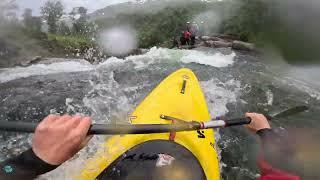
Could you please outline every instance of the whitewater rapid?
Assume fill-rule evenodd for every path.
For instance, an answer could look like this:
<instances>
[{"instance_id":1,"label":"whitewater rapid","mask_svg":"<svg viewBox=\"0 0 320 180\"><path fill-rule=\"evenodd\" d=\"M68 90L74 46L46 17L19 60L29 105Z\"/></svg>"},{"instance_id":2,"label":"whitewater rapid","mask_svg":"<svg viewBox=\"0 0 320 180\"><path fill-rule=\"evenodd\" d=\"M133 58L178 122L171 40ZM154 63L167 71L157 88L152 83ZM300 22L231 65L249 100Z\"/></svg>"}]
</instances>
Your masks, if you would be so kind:
<instances>
[{"instance_id":1,"label":"whitewater rapid","mask_svg":"<svg viewBox=\"0 0 320 180\"><path fill-rule=\"evenodd\" d=\"M173 50L155 47L150 49L147 53L140 55L130 56L123 59L112 57L99 64L93 65L82 60L70 60L63 62L59 62L48 64L37 64L26 67L19 67L3 69L0 70L0 83L6 83L14 80L38 76L49 76L53 74L66 73L88 72L93 76L101 80L97 82L93 81L89 81L90 89L87 94L83 99L83 104L91 110L92 116L96 123L114 123L111 119L126 119L121 122L117 121L116 123L128 123L127 118L137 104L136 99L141 100L151 89L154 84L147 81L134 85L119 84L115 78L115 74L113 70L125 68L130 64L130 71L141 70L146 70L150 67L156 64L180 64L181 67L184 64L199 64L213 67L222 68L230 66L234 63L236 54L233 52L224 56L221 52L212 53L193 50ZM240 82L231 80L225 83L216 78L211 78L207 81L201 81L201 86L203 87L205 95L208 101L208 105L212 116L218 116L223 115L228 112L226 104L235 101L240 86ZM72 159L54 171L45 175L40 178L51 179L69 179L77 175L87 160L98 150L107 137L103 136L98 136L93 138L88 146L79 153L77 157ZM65 101L67 107L67 111L73 111L77 108L72 97L68 97ZM227 89L222 86L233 86L236 88L232 91ZM94 98L92 94L98 94ZM131 93L133 96L126 95ZM103 107L112 107L112 109L108 108Z\"/></svg>"},{"instance_id":2,"label":"whitewater rapid","mask_svg":"<svg viewBox=\"0 0 320 180\"><path fill-rule=\"evenodd\" d=\"M105 60L101 63L97 65L93 65L86 61L80 59L68 60L64 62L59 62L48 64L37 64L26 67L20 67L0 69L0 83L8 82L9 81L20 78L26 78L32 76L53 74L57 73L76 72L89 71L93 71L100 67L105 67L103 66L125 63L130 61L134 63L136 69L142 68L146 68L150 64L167 62L174 61L188 63L195 63L217 67L225 67L233 64L235 55L234 51L229 55L224 55L218 52L213 54L198 51L194 50L173 50L162 48L152 47L146 54L140 55L131 56L121 59L114 57L109 58Z\"/></svg>"},{"instance_id":3,"label":"whitewater rapid","mask_svg":"<svg viewBox=\"0 0 320 180\"><path fill-rule=\"evenodd\" d=\"M146 54L130 56L122 59L114 57L109 58L98 64L91 64L83 60L68 60L45 64L37 64L26 67L20 67L0 69L0 107L0 117L4 120L13 120L40 117L50 112L83 113L90 113L95 123L112 124L127 124L129 115L148 93L169 74L180 68L191 68L197 76L206 98L209 110L212 118L219 116L240 117L247 111L269 111L302 104L318 103L319 92L306 84L298 81L282 77L272 73L254 56L244 53L232 51L228 49L218 50L207 49L195 50L177 50L153 47ZM240 128L217 130L215 135L221 160L221 169L227 169L228 174L222 173L225 179L237 177L241 174L244 179L255 179L258 172L256 168L248 165L248 159L255 159L248 153L255 141L247 137L248 135ZM55 170L38 179L73 179L79 174L85 163L89 159L98 151L106 151L105 147L100 147L108 136L95 136L86 147L72 159ZM0 133L0 161L12 155L17 154L30 146L31 135ZM287 125L279 123L283 128Z\"/></svg>"}]
</instances>

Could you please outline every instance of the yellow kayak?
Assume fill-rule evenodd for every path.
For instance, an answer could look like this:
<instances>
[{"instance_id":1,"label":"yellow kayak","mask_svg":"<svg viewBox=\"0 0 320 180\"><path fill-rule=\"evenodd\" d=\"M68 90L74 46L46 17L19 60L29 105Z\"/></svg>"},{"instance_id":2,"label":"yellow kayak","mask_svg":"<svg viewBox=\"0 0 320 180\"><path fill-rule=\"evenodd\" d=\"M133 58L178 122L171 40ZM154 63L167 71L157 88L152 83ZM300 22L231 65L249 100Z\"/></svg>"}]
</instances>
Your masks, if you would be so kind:
<instances>
[{"instance_id":1,"label":"yellow kayak","mask_svg":"<svg viewBox=\"0 0 320 180\"><path fill-rule=\"evenodd\" d=\"M90 159L77 179L175 179L173 180L182 179L199 179L215 180L220 179L220 173L218 156L215 147L214 131L211 129L197 131L170 133L113 136L106 141L103 150L97 152L94 158ZM180 69L169 76L158 85L143 101L130 116L130 122L133 124L161 124L184 123L180 120L189 121L200 121L205 122L211 119L204 96L196 76L190 69ZM163 118L164 116L171 118Z\"/></svg>"}]
</instances>

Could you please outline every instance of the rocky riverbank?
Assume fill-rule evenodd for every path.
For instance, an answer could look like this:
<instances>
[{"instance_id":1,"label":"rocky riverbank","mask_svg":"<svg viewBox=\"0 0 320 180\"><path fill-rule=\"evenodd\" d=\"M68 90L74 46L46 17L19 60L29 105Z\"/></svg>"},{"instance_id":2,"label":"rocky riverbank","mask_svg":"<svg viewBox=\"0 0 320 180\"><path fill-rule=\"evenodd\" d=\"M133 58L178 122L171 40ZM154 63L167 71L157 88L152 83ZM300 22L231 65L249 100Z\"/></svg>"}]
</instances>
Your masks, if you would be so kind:
<instances>
[{"instance_id":1,"label":"rocky riverbank","mask_svg":"<svg viewBox=\"0 0 320 180\"><path fill-rule=\"evenodd\" d=\"M20 66L24 67L39 63L43 63L45 64L50 61L50 62L54 59L54 61L59 61L59 58L63 59L65 61L69 59L71 60L78 59L86 60L92 64L96 64L112 56L106 54L102 56L98 51L94 48L89 48L86 52L78 53L71 53L64 57L58 54L57 58L52 58L52 56L47 56L40 52L39 55L21 57L16 54L12 54L12 56L9 56L11 52L17 52L10 46L11 51L7 50L6 44L2 44L1 46L4 53L0 55L0 68L3 68L16 66ZM256 49L255 45L251 43L244 42L232 36L226 35L214 35L212 36L205 36L197 37L196 45L192 46L182 46L179 48L186 49L191 49L203 47L216 48L229 48L235 50L251 51L255 51ZM142 49L138 48L133 50L129 53L118 57L119 58L124 58L128 56L135 55L139 55L148 52L148 49ZM98 52L99 56L95 56Z\"/></svg>"},{"instance_id":2,"label":"rocky riverbank","mask_svg":"<svg viewBox=\"0 0 320 180\"><path fill-rule=\"evenodd\" d=\"M254 51L257 49L253 43L244 42L234 37L225 35L215 35L213 36L202 36L197 39L200 41L199 46L204 46L214 48L231 48L235 50Z\"/></svg>"}]
</instances>

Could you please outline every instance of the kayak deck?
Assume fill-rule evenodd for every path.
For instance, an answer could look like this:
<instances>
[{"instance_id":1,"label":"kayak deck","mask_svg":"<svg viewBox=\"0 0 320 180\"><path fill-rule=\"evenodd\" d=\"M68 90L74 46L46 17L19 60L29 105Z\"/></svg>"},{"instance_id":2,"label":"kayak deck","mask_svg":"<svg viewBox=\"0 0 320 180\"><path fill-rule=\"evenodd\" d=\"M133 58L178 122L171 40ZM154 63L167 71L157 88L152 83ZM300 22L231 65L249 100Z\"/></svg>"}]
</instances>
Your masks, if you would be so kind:
<instances>
[{"instance_id":1,"label":"kayak deck","mask_svg":"<svg viewBox=\"0 0 320 180\"><path fill-rule=\"evenodd\" d=\"M187 121L210 121L210 116L205 99L197 78L191 70L187 69L180 69L169 76L154 89L142 102L130 116L130 120L132 124L163 124L182 123L176 121L161 119L161 115L169 116ZM213 180L220 179L218 156L215 147L214 133L212 129L206 130L186 132L152 134L113 136L107 140L103 148L87 163L85 168L79 176L79 179L94 179L104 173L113 162L130 150L138 145L142 145L146 142L157 140L163 140L180 145L192 153L198 161L204 172L206 179Z\"/></svg>"}]
</instances>

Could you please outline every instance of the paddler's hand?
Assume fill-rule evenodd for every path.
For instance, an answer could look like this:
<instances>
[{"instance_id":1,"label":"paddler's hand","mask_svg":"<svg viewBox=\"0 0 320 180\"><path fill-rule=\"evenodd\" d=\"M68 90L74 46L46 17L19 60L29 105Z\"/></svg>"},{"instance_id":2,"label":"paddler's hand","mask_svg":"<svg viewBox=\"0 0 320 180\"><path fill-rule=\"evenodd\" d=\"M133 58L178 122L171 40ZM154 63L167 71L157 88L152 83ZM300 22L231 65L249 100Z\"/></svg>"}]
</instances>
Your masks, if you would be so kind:
<instances>
[{"instance_id":1,"label":"paddler's hand","mask_svg":"<svg viewBox=\"0 0 320 180\"><path fill-rule=\"evenodd\" d=\"M32 142L32 148L35 154L41 159L47 163L53 165L59 165L70 159L72 157L86 145L90 139L87 134L92 122L90 117L72 116L66 115L62 116L54 115L49 115L40 123L36 129Z\"/></svg>"},{"instance_id":2,"label":"paddler's hand","mask_svg":"<svg viewBox=\"0 0 320 180\"><path fill-rule=\"evenodd\" d=\"M252 120L250 124L245 126L248 128L248 129L253 131L256 132L262 129L271 129L270 125L267 119L263 114L253 113L246 113L245 115L246 117L250 117Z\"/></svg>"}]
</instances>

